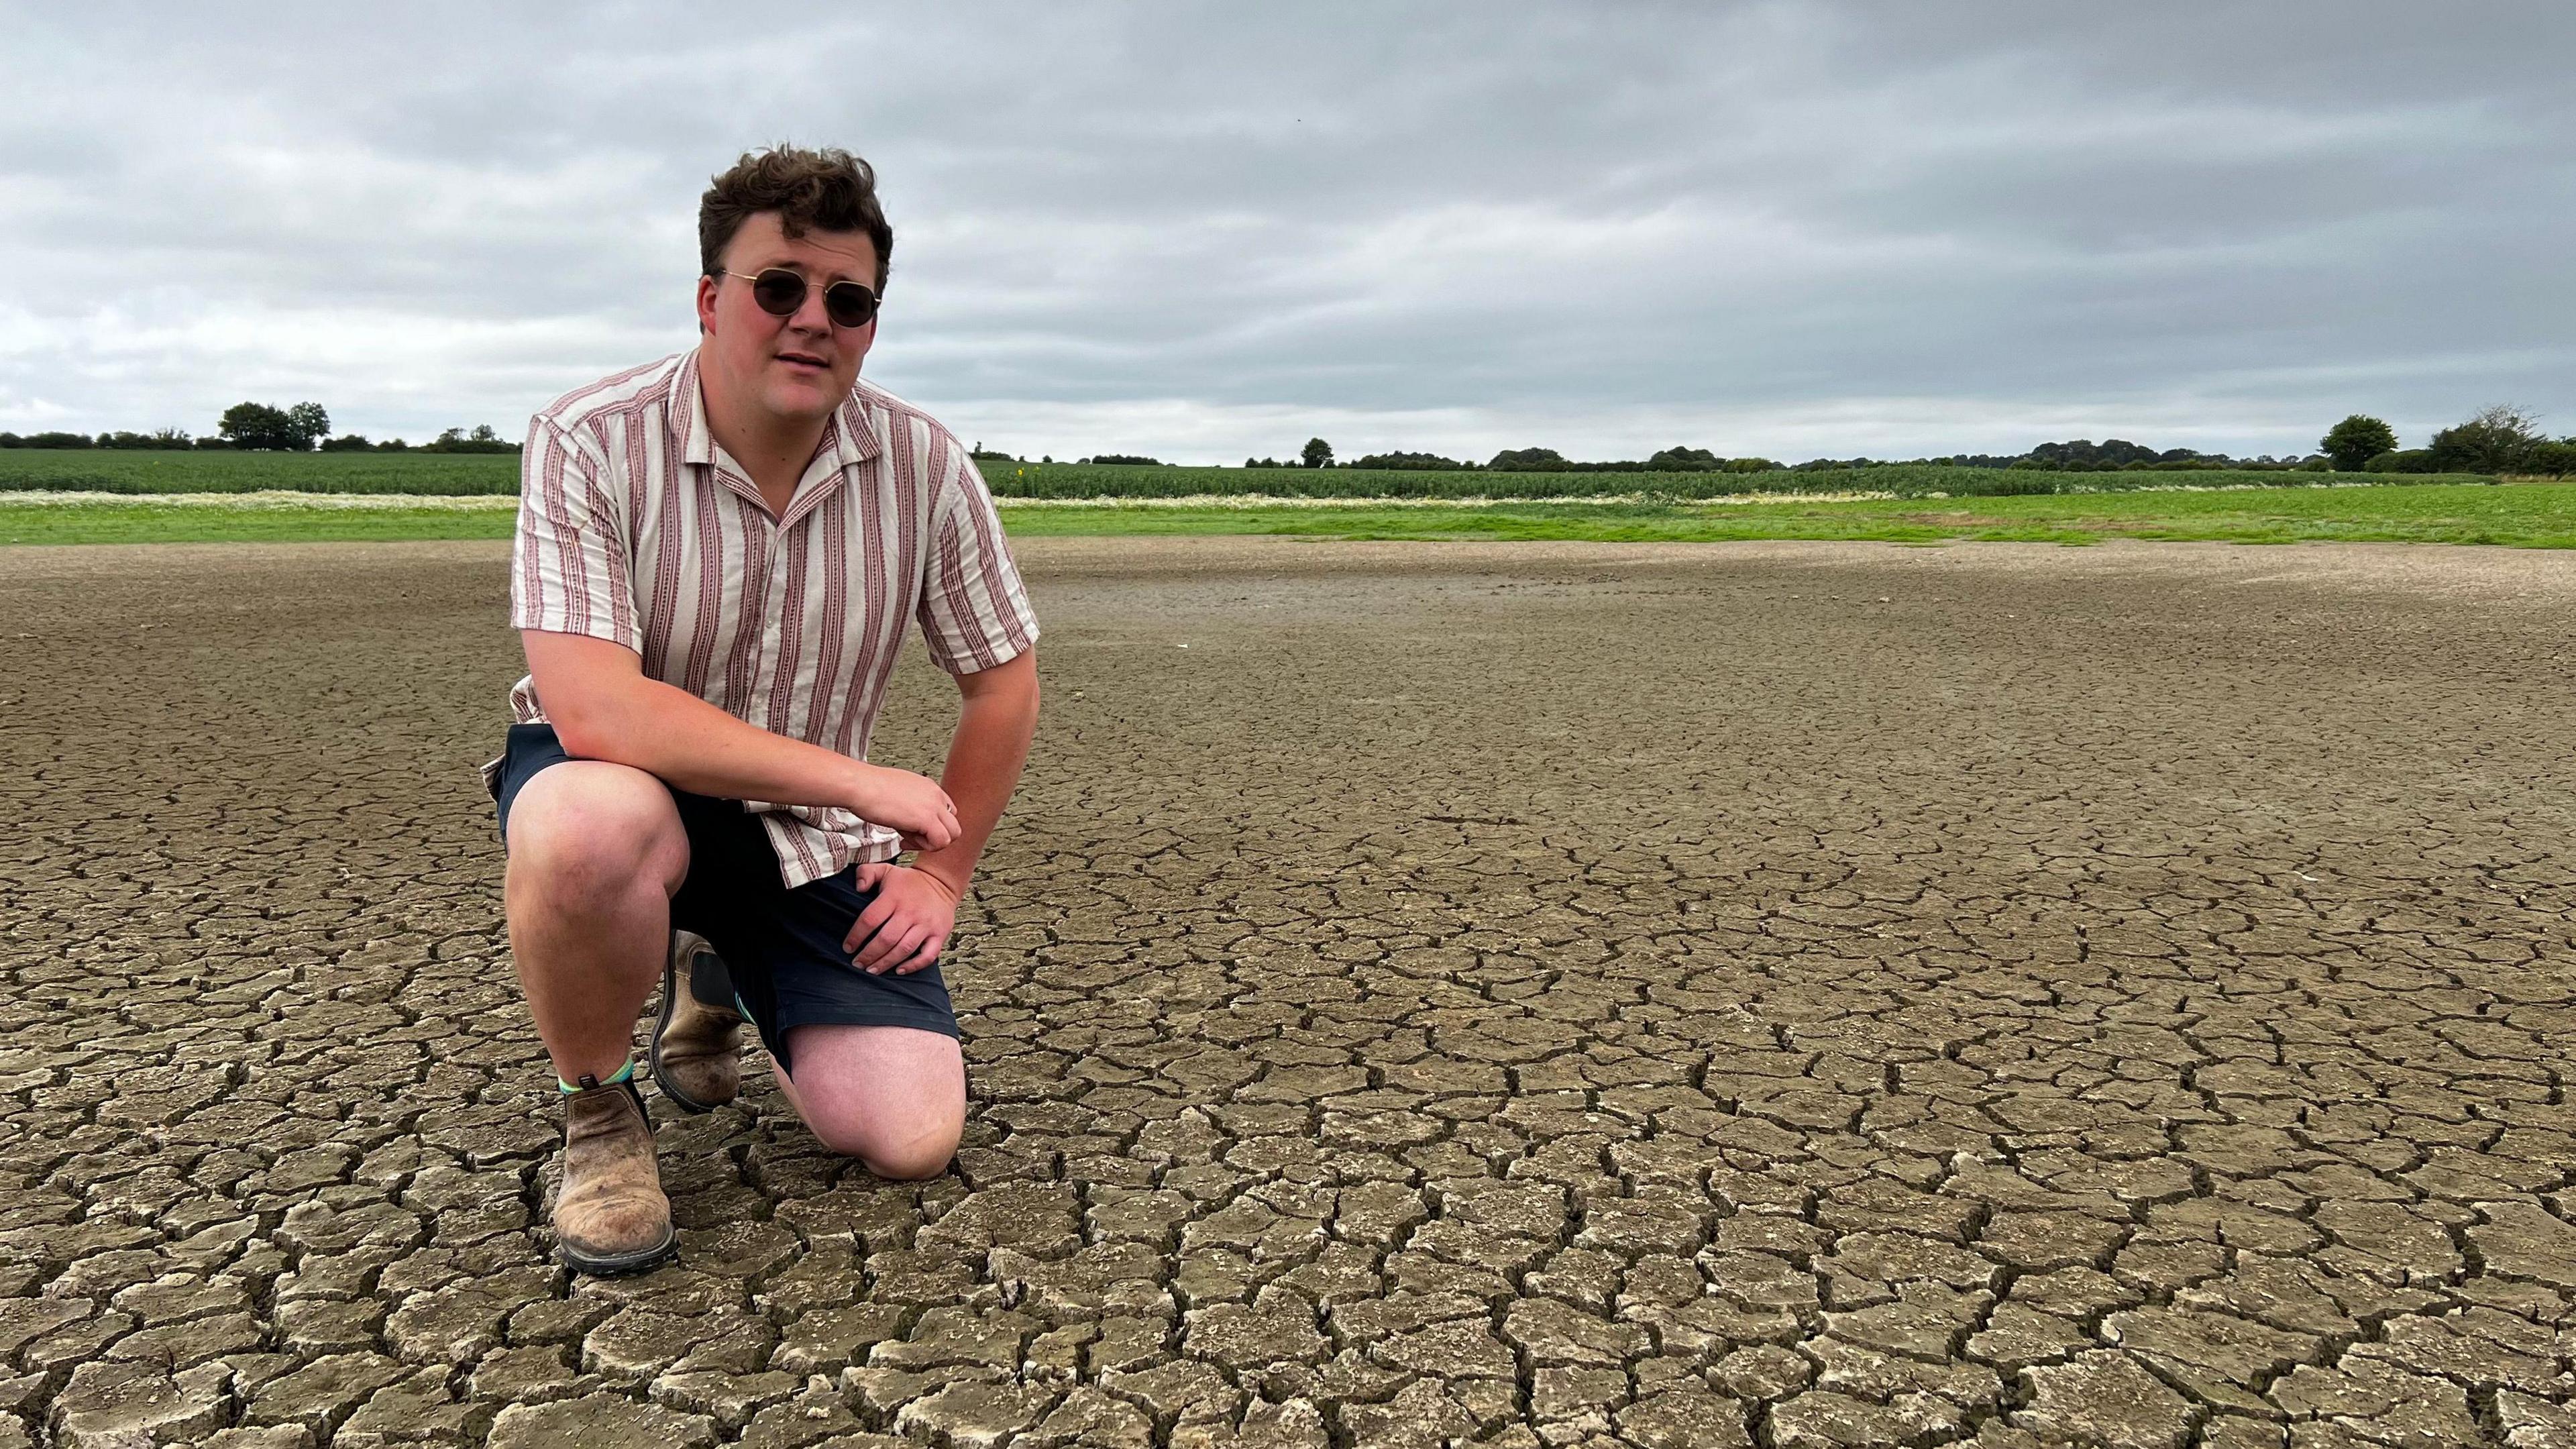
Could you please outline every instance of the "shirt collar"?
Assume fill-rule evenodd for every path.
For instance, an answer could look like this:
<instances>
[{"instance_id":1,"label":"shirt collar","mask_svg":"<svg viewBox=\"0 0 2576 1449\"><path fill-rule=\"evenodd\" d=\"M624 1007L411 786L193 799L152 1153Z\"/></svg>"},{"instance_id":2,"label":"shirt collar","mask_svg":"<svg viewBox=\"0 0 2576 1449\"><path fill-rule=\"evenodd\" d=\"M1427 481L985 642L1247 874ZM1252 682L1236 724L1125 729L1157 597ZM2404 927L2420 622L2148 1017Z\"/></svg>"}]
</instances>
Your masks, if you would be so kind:
<instances>
[{"instance_id":1,"label":"shirt collar","mask_svg":"<svg viewBox=\"0 0 2576 1449\"><path fill-rule=\"evenodd\" d=\"M705 416L705 408L699 373L697 349L691 348L683 357L675 389L679 393L681 405L676 415L681 434L682 456L687 463L709 465L714 463L714 443Z\"/></svg>"},{"instance_id":2,"label":"shirt collar","mask_svg":"<svg viewBox=\"0 0 2576 1449\"><path fill-rule=\"evenodd\" d=\"M824 446L834 450L840 467L847 469L866 462L881 452L881 445L858 389L854 386L852 395L837 408L827 429Z\"/></svg>"}]
</instances>

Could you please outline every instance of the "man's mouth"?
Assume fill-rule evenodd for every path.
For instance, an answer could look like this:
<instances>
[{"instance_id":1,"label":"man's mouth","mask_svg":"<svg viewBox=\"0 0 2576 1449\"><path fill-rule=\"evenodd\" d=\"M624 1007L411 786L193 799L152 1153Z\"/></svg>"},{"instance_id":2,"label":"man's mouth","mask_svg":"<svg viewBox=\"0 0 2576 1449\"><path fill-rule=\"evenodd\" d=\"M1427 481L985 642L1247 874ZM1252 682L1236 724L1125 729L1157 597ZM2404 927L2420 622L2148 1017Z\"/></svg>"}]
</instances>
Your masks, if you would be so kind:
<instances>
[{"instance_id":1,"label":"man's mouth","mask_svg":"<svg viewBox=\"0 0 2576 1449\"><path fill-rule=\"evenodd\" d=\"M783 351L775 355L777 359L792 366L803 367L825 372L829 372L829 364L821 358L810 353Z\"/></svg>"}]
</instances>

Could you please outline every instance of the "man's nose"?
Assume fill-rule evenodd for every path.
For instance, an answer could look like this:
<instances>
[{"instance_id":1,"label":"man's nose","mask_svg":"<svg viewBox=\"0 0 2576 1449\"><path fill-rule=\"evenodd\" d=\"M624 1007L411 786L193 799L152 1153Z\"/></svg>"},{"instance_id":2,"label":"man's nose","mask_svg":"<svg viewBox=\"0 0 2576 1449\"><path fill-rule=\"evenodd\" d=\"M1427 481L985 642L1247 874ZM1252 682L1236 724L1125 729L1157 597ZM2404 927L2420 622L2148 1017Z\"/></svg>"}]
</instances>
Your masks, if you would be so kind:
<instances>
[{"instance_id":1,"label":"man's nose","mask_svg":"<svg viewBox=\"0 0 2576 1449\"><path fill-rule=\"evenodd\" d=\"M790 325L802 332L826 336L832 331L833 325L823 299L823 288L809 286L802 302L789 320Z\"/></svg>"}]
</instances>

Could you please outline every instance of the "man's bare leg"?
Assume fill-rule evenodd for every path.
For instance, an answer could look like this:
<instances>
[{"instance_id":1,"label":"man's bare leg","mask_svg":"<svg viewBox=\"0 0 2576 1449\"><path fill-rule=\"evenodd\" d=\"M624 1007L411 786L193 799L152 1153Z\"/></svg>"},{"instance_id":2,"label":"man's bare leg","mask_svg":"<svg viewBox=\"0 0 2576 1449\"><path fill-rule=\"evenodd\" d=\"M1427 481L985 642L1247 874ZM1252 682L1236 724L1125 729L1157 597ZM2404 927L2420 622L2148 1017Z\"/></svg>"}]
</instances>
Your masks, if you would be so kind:
<instances>
[{"instance_id":1,"label":"man's bare leg","mask_svg":"<svg viewBox=\"0 0 2576 1449\"><path fill-rule=\"evenodd\" d=\"M628 1061L635 1019L660 978L668 948L669 901L687 875L688 842L668 789L648 773L602 761L569 761L546 768L523 784L511 809L505 903L515 965L533 1017L561 1080L574 1083L586 1074L605 1081Z\"/></svg>"},{"instance_id":2,"label":"man's bare leg","mask_svg":"<svg viewBox=\"0 0 2576 1449\"><path fill-rule=\"evenodd\" d=\"M677 1246L668 1201L659 1184L653 1131L639 1091L626 1075L635 1019L667 956L669 899L685 876L690 852L668 789L647 773L601 761L566 761L543 770L523 784L511 807L505 900L517 972L558 1077L579 1087L564 1098L566 1147L552 1216L560 1257L579 1272L610 1274L643 1271L667 1260Z\"/></svg>"},{"instance_id":3,"label":"man's bare leg","mask_svg":"<svg viewBox=\"0 0 2576 1449\"><path fill-rule=\"evenodd\" d=\"M965 1110L965 1076L959 1039L935 1031L886 1026L801 1026L790 1030L788 1044L794 1063L794 1079L778 1073L778 1086L817 1137L832 1150L858 1159L872 1174L892 1180L914 1180L938 1176L954 1158L962 1133Z\"/></svg>"}]
</instances>

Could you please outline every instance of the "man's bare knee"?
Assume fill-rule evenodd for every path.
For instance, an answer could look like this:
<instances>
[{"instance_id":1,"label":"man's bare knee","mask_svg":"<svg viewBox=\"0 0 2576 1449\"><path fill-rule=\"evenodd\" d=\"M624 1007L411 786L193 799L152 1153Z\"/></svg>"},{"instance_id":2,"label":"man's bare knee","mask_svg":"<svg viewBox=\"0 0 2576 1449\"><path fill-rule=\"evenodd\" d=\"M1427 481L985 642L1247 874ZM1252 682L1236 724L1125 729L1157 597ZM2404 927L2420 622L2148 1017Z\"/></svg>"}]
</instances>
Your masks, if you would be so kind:
<instances>
[{"instance_id":1,"label":"man's bare knee","mask_svg":"<svg viewBox=\"0 0 2576 1449\"><path fill-rule=\"evenodd\" d=\"M529 780L513 802L508 830L509 868L514 884L536 892L547 908L576 916L617 907L642 884L669 894L687 872L687 840L668 790L649 773L599 761L571 761L546 769Z\"/></svg>"},{"instance_id":2,"label":"man's bare knee","mask_svg":"<svg viewBox=\"0 0 2576 1449\"><path fill-rule=\"evenodd\" d=\"M921 1181L942 1176L956 1155L953 1142L948 1148L933 1153L927 1152L911 1157L882 1158L861 1153L858 1160L872 1175L888 1181Z\"/></svg>"},{"instance_id":3,"label":"man's bare knee","mask_svg":"<svg viewBox=\"0 0 2576 1449\"><path fill-rule=\"evenodd\" d=\"M798 1027L790 1033L796 1066L789 1088L791 1099L816 1137L830 1150L856 1159L877 1176L893 1180L915 1180L939 1176L953 1160L962 1134L965 1108L962 1058L954 1038L922 1030L873 1027Z\"/></svg>"},{"instance_id":4,"label":"man's bare knee","mask_svg":"<svg viewBox=\"0 0 2576 1449\"><path fill-rule=\"evenodd\" d=\"M796 1094L806 1125L828 1150L857 1160L877 1177L893 1180L918 1180L939 1176L954 1158L962 1135L962 1120L954 1115L887 1098L874 1099L815 1081L809 1072Z\"/></svg>"}]
</instances>

